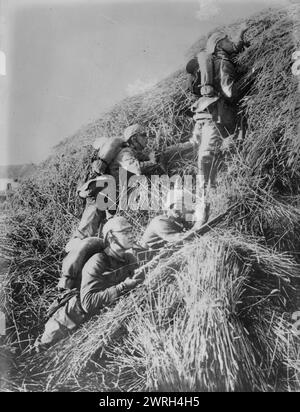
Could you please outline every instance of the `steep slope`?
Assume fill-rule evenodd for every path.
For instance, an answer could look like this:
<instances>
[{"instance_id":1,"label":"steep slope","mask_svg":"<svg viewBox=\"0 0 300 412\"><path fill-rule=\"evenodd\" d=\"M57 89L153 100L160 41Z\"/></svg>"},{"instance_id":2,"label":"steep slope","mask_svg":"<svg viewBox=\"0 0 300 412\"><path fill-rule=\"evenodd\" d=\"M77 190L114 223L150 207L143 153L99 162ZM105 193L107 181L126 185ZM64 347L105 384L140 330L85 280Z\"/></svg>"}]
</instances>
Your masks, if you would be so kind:
<instances>
[{"instance_id":1,"label":"steep slope","mask_svg":"<svg viewBox=\"0 0 300 412\"><path fill-rule=\"evenodd\" d=\"M293 287L299 274L300 224L299 202L300 170L299 157L300 141L298 133L299 107L298 80L292 73L292 53L299 48L299 4L284 10L266 12L247 20L249 30L247 35L251 45L239 59L247 70L245 80L250 88L243 104L248 124L248 135L228 156L217 190L212 195L214 215L231 204L237 204L226 220L213 232L169 253L165 252L147 271L147 282L115 306L93 319L71 337L43 355L35 356L22 353L17 359L17 369L11 372L16 385L26 381L30 390L40 389L55 390L68 387L83 390L115 390L254 391L295 390L300 367L296 332L291 329L291 314L297 309ZM46 306L51 299L59 272L63 247L80 215L81 207L75 195L77 182L85 172L89 157L89 145L96 136L119 134L127 124L138 121L149 127L152 138L148 146L161 150L171 144L189 139L194 124L185 114L193 98L185 90L185 72L179 71L146 93L123 101L93 124L88 125L56 147L54 153L39 169L35 175L23 183L12 204L9 239L15 251L10 268L7 287L8 305L15 340L21 348L41 329ZM195 172L195 162L168 164L169 173ZM130 215L138 233L150 217L144 212ZM201 39L191 50L192 54L201 49L205 39ZM235 25L225 29L234 32Z\"/></svg>"}]
</instances>

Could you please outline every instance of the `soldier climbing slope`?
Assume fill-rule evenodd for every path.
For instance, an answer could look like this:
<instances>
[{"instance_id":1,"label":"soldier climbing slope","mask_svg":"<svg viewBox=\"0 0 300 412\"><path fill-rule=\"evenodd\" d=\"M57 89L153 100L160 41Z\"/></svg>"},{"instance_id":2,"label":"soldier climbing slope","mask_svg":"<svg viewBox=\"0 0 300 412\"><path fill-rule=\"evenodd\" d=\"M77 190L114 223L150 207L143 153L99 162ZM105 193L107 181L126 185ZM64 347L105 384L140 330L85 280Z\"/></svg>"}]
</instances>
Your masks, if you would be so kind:
<instances>
[{"instance_id":1,"label":"soldier climbing slope","mask_svg":"<svg viewBox=\"0 0 300 412\"><path fill-rule=\"evenodd\" d=\"M103 187L109 175L115 179L117 190L117 200L119 196L118 190L119 176L120 169L124 169L129 177L133 175L141 175L147 166L156 164L154 153L145 154L145 148L147 145L147 137L145 129L137 123L125 129L123 138L100 138L95 141L94 146L97 151L97 155L92 163L91 172L88 181L79 189L79 196L86 199L86 205L79 226L66 247L67 252L77 243L76 240L96 235L100 226L106 219L111 217L115 212L117 205L114 205L114 209L107 212L98 209L96 201L97 196L101 189L97 188L97 181L103 180Z\"/></svg>"},{"instance_id":2,"label":"soldier climbing slope","mask_svg":"<svg viewBox=\"0 0 300 412\"><path fill-rule=\"evenodd\" d=\"M60 340L66 337L92 316L100 313L101 309L115 303L119 297L133 289L144 281L144 276L142 272L135 274L137 263L135 258L132 254L128 252L132 247L135 241L131 226L125 218L121 217L115 216L106 223L103 228L103 232L105 248L100 250L92 256L83 266L81 280L76 288L66 292L62 298L58 300L52 308L50 318L46 323L44 332L41 337L36 340L35 347L37 351L45 350Z\"/></svg>"},{"instance_id":3,"label":"soldier climbing slope","mask_svg":"<svg viewBox=\"0 0 300 412\"><path fill-rule=\"evenodd\" d=\"M201 202L198 206L196 213L199 226L207 221L209 214L209 204L206 199L206 194L208 187L214 187L216 183L217 171L221 161L220 148L226 138L236 133L238 122L238 108L237 104L242 94L240 78L235 61L236 55L242 50L245 45L243 38L247 26L242 26L236 41L230 40L225 33L219 32L213 33L208 39L205 52L202 52L188 63L186 69L191 75L190 89L199 99L193 106L195 125L191 141L198 145L198 164L199 174L202 181L202 193Z\"/></svg>"}]
</instances>

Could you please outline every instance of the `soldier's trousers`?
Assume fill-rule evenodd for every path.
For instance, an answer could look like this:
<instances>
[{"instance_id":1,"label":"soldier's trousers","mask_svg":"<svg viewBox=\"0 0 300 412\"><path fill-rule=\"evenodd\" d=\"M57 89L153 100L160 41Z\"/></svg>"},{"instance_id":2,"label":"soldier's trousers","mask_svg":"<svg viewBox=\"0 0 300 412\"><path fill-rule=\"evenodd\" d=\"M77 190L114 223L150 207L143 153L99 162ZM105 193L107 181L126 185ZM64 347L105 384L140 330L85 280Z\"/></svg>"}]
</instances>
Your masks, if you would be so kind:
<instances>
[{"instance_id":1,"label":"soldier's trousers","mask_svg":"<svg viewBox=\"0 0 300 412\"><path fill-rule=\"evenodd\" d=\"M86 205L78 227L73 237L82 239L88 237L96 236L98 232L101 223L104 223L106 219L106 212L98 209L95 198L88 197L86 200Z\"/></svg>"},{"instance_id":2,"label":"soldier's trousers","mask_svg":"<svg viewBox=\"0 0 300 412\"><path fill-rule=\"evenodd\" d=\"M39 350L43 350L48 348L56 343L60 340L66 337L71 333L75 331L86 319L86 315L82 310L78 296L73 296L64 306L60 307L46 323L45 325L45 329L41 337L36 340L35 347Z\"/></svg>"},{"instance_id":3,"label":"soldier's trousers","mask_svg":"<svg viewBox=\"0 0 300 412\"><path fill-rule=\"evenodd\" d=\"M198 194L199 198L195 210L194 218L199 226L203 225L208 220L210 212L210 205L206 197L208 187L215 188L219 168L223 158L220 149L224 138L228 137L229 134L225 128L211 120L208 119L201 122L196 122L193 134L193 141L198 143L198 175L200 192Z\"/></svg>"},{"instance_id":4,"label":"soldier's trousers","mask_svg":"<svg viewBox=\"0 0 300 412\"><path fill-rule=\"evenodd\" d=\"M116 198L115 209L111 208L105 211L98 208L96 198L94 197L86 197L86 205L78 227L71 240L75 238L83 239L89 237L97 236L100 225L105 223L105 221L109 219L115 215L117 211L119 204L119 196L120 198L118 187L116 193ZM127 197L133 191L134 187L127 189Z\"/></svg>"},{"instance_id":5,"label":"soldier's trousers","mask_svg":"<svg viewBox=\"0 0 300 412\"><path fill-rule=\"evenodd\" d=\"M202 126L200 134L198 153L198 172L202 181L203 189L206 189L208 185L211 187L215 187L216 183L218 169L222 160L222 156L220 152L220 147L221 147L223 138L229 137L225 129L218 125L214 122L208 119Z\"/></svg>"}]
</instances>

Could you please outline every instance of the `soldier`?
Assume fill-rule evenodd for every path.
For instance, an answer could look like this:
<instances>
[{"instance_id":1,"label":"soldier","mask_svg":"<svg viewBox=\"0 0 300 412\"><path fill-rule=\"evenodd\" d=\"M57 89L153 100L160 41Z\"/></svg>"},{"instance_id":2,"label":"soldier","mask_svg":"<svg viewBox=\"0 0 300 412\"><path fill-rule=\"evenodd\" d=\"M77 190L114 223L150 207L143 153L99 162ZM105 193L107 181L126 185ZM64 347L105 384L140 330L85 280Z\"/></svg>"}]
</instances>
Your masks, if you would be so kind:
<instances>
[{"instance_id":1,"label":"soldier","mask_svg":"<svg viewBox=\"0 0 300 412\"><path fill-rule=\"evenodd\" d=\"M202 199L196 210L197 219L200 226L207 221L209 214L209 204L206 199L206 192L208 187L214 187L216 183L217 171L221 160L220 155L220 149L224 140L236 132L238 119L237 114L237 103L242 94L239 74L233 57L244 48L245 43L243 37L247 27L243 26L239 32L237 41L230 40L226 34L221 32L212 33L207 42L206 52L202 52L188 63L187 70L191 75L191 91L200 98L193 106L195 125L191 141L198 145L198 164L199 174L202 181Z\"/></svg>"},{"instance_id":2,"label":"soldier","mask_svg":"<svg viewBox=\"0 0 300 412\"><path fill-rule=\"evenodd\" d=\"M185 196L185 192L182 190L171 190L168 194L165 207L166 209L166 213L152 219L141 238L140 245L146 249L158 249L169 243L171 243L179 241L185 237L192 224L191 222L194 211L190 201L185 201L189 196Z\"/></svg>"},{"instance_id":3,"label":"soldier","mask_svg":"<svg viewBox=\"0 0 300 412\"><path fill-rule=\"evenodd\" d=\"M119 297L133 289L144 281L144 276L142 273L136 274L137 262L134 256L128 252L134 245L135 239L132 231L132 227L124 217L115 216L106 223L103 228L104 241L106 248L95 253L85 264L82 270L82 275L80 288L69 291L59 303L58 307L53 311L52 315L45 325L45 330L42 336L36 341L35 346L37 351L46 349L77 329L80 325L94 315L98 314L105 307L112 305Z\"/></svg>"},{"instance_id":4,"label":"soldier","mask_svg":"<svg viewBox=\"0 0 300 412\"><path fill-rule=\"evenodd\" d=\"M99 312L103 307L114 303L116 299L124 293L133 289L138 285L143 282L144 278L143 274L135 275L134 271L137 267L137 262L133 255L127 251L133 247L135 243L135 238L133 233L131 224L123 217L114 217L105 224L103 230L103 235L104 241L108 246L103 252L93 255L85 265L82 272L82 278L80 295L83 309L91 316Z\"/></svg>"},{"instance_id":5,"label":"soldier","mask_svg":"<svg viewBox=\"0 0 300 412\"><path fill-rule=\"evenodd\" d=\"M82 239L87 237L96 236L100 225L108 218L115 214L114 209L107 212L98 209L96 201L98 193L101 189L97 189L97 182L103 180L103 184L112 176L115 180L117 189L116 198L120 194L118 193L119 173L121 168L126 172L128 177L135 175L141 175L147 167L156 163L155 157L153 153L145 154L145 148L147 145L147 137L145 129L137 123L125 129L123 138L99 139L94 143L97 153L97 158L93 160L90 178L79 190L79 196L86 199L86 205L79 226L66 247L67 252L71 250L76 244L78 239Z\"/></svg>"}]
</instances>

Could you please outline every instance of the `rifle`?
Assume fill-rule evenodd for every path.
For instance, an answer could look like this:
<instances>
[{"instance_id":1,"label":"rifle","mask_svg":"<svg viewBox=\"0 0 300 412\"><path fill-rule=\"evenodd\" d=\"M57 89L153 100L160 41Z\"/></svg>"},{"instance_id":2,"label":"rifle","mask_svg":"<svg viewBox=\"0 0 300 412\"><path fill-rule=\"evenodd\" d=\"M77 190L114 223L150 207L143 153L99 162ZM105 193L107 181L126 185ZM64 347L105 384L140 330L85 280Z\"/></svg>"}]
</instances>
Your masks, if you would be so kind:
<instances>
[{"instance_id":1,"label":"rifle","mask_svg":"<svg viewBox=\"0 0 300 412\"><path fill-rule=\"evenodd\" d=\"M158 162L164 170L166 170L168 165L175 162L187 157L192 158L195 152L195 145L189 141L187 142L182 143L175 145L174 145L167 147L159 157L159 161Z\"/></svg>"}]
</instances>

